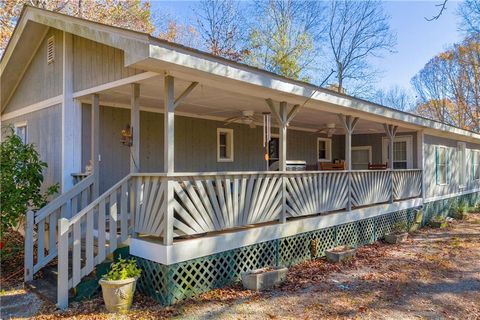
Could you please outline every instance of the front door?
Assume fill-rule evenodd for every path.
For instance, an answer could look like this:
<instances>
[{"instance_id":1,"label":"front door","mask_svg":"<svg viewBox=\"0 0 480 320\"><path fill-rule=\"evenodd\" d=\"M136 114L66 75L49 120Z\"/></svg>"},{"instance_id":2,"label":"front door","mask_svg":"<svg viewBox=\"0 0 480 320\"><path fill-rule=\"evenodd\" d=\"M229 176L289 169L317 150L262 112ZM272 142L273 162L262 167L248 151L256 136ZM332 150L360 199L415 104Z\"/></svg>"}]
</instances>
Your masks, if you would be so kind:
<instances>
[{"instance_id":1,"label":"front door","mask_svg":"<svg viewBox=\"0 0 480 320\"><path fill-rule=\"evenodd\" d=\"M268 165L269 167L274 163L278 161L279 161L279 138L277 137L272 137L268 145L268 152L269 158Z\"/></svg>"}]
</instances>

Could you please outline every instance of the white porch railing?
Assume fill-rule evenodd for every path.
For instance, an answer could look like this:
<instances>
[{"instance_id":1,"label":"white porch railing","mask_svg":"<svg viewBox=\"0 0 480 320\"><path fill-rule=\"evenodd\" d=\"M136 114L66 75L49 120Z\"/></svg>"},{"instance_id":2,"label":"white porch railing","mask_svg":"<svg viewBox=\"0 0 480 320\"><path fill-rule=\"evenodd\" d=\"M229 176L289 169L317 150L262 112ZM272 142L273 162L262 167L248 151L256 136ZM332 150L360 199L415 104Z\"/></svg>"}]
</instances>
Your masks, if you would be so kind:
<instances>
[{"instance_id":1,"label":"white porch railing","mask_svg":"<svg viewBox=\"0 0 480 320\"><path fill-rule=\"evenodd\" d=\"M135 232L163 237L165 244L171 244L174 237L199 234L266 222L284 221L288 218L335 211L345 209L370 205L421 196L421 170L365 170L361 171L250 172L218 173L180 173L167 176L163 174L134 174L138 192L135 221Z\"/></svg>"},{"instance_id":2,"label":"white porch railing","mask_svg":"<svg viewBox=\"0 0 480 320\"><path fill-rule=\"evenodd\" d=\"M41 209L36 212L31 211L27 212L25 235L25 251L24 255L25 263L25 281L29 281L33 279L33 275L55 258L57 255L57 242L58 238L57 225L58 219L63 218L69 218L88 205L92 200L92 187L94 180L94 176L88 176L70 190L56 198ZM33 254L36 246L37 255Z\"/></svg>"},{"instance_id":3,"label":"white porch railing","mask_svg":"<svg viewBox=\"0 0 480 320\"><path fill-rule=\"evenodd\" d=\"M80 283L81 279L92 272L95 266L103 262L107 256L115 251L119 244L127 240L133 229L132 217L133 205L139 202L132 198L136 194L134 185L130 175L128 175L70 219L65 218L59 219L58 264L57 298L59 308L65 308L68 304L68 291Z\"/></svg>"},{"instance_id":4,"label":"white porch railing","mask_svg":"<svg viewBox=\"0 0 480 320\"><path fill-rule=\"evenodd\" d=\"M64 216L58 222L58 304L62 309L68 305L68 290L74 287L100 263L131 235L137 233L162 237L164 244L171 244L174 238L182 237L268 222L284 222L290 218L322 213L419 196L421 195L421 170L402 170L386 171L375 171L236 172L232 173L178 173L171 175L151 173L138 173L128 175L103 194L70 218ZM78 186L92 185L85 179ZM46 218L42 213L39 219Z\"/></svg>"}]
</instances>

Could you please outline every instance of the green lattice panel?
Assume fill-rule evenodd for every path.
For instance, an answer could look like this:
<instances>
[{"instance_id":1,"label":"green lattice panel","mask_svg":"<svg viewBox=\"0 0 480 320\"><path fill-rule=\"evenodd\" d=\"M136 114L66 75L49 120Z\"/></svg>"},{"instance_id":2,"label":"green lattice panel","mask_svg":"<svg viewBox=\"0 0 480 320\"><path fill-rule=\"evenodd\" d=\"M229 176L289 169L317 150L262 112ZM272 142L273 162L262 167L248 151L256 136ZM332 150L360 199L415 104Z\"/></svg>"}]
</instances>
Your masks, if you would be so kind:
<instances>
[{"instance_id":1,"label":"green lattice panel","mask_svg":"<svg viewBox=\"0 0 480 320\"><path fill-rule=\"evenodd\" d=\"M353 222L355 223L350 223L337 226L336 229L336 245L349 245L354 246L356 247L358 243L358 235L357 222Z\"/></svg>"},{"instance_id":2,"label":"green lattice panel","mask_svg":"<svg viewBox=\"0 0 480 320\"><path fill-rule=\"evenodd\" d=\"M317 249L317 257L324 256L325 250L335 246L335 228L326 228L307 233L281 239L279 251L279 265L288 266L304 261L311 258L310 243L313 240L320 240Z\"/></svg>"},{"instance_id":3,"label":"green lattice panel","mask_svg":"<svg viewBox=\"0 0 480 320\"><path fill-rule=\"evenodd\" d=\"M366 220L359 221L357 225L358 227L358 245L363 245L367 244L372 243L374 242L376 237L375 234L375 220L373 219L364 219Z\"/></svg>"},{"instance_id":4,"label":"green lattice panel","mask_svg":"<svg viewBox=\"0 0 480 320\"><path fill-rule=\"evenodd\" d=\"M240 274L250 270L272 265L289 266L310 259L310 241L318 238L317 256L323 256L326 249L345 244L360 245L372 242L390 231L394 223L398 221L404 221L410 223L414 220L415 214L413 210L405 210L351 223L266 242L184 262L175 265L165 266L144 259L136 258L144 272L138 283L139 291L151 296L163 304L171 304L186 299L215 288L221 287L239 280Z\"/></svg>"}]
</instances>

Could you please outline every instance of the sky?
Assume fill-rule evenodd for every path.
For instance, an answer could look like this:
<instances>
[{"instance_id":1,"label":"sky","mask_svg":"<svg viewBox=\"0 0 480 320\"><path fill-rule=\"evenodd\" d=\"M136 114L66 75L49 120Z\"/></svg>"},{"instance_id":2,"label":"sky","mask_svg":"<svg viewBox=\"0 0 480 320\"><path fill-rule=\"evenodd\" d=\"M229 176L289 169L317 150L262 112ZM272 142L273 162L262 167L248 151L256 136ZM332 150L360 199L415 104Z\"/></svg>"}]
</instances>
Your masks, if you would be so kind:
<instances>
[{"instance_id":1,"label":"sky","mask_svg":"<svg viewBox=\"0 0 480 320\"><path fill-rule=\"evenodd\" d=\"M392 30L397 34L397 46L394 53L388 53L382 58L371 60L372 65L381 72L376 87L386 89L393 86L399 86L411 92L410 80L429 60L452 44L462 40L462 35L457 29L458 19L456 15L457 6L460 2L452 0L448 1L447 8L439 19L434 21L426 21L425 17L431 17L438 13L439 8L435 6L443 0L416 1L384 1L384 7L387 13L391 18L390 23ZM195 5L195 1L152 1L152 11L160 10L169 16L187 22L195 17L191 10Z\"/></svg>"}]
</instances>

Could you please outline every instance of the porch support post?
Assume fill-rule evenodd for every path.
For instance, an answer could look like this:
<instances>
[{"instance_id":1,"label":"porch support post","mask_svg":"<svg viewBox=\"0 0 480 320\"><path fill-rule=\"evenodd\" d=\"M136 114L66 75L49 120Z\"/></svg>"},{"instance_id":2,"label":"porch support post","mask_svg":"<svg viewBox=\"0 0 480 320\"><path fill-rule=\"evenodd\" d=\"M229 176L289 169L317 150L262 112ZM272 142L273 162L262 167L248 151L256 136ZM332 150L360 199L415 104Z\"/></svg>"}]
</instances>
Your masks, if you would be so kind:
<instances>
[{"instance_id":1,"label":"porch support post","mask_svg":"<svg viewBox=\"0 0 480 320\"><path fill-rule=\"evenodd\" d=\"M278 111L272 99L268 98L266 102L270 110L277 120L279 124L279 171L282 172L286 171L287 151L287 128L290 122L295 116L298 112L300 108L300 105L294 105L288 113L288 105L286 101L280 102ZM280 218L280 223L285 223L287 218L286 195L286 178L283 174L281 177L282 181L282 210Z\"/></svg>"},{"instance_id":2,"label":"porch support post","mask_svg":"<svg viewBox=\"0 0 480 320\"><path fill-rule=\"evenodd\" d=\"M398 129L398 126L384 124L385 133L386 133L389 139L389 143L388 162L388 168L392 170L393 170L393 150L394 140L396 133Z\"/></svg>"},{"instance_id":3,"label":"porch support post","mask_svg":"<svg viewBox=\"0 0 480 320\"><path fill-rule=\"evenodd\" d=\"M99 94L92 94L91 111L91 158L93 170L94 179L92 195L94 200L99 196L99 188L100 172L99 174L100 166L100 155L99 150L100 138L100 134L99 130L100 122L99 115L100 117L99 108Z\"/></svg>"},{"instance_id":4,"label":"porch support post","mask_svg":"<svg viewBox=\"0 0 480 320\"><path fill-rule=\"evenodd\" d=\"M140 85L134 82L131 86L131 125L132 141L130 161L130 172L135 173L140 171L140 109L139 105L140 89Z\"/></svg>"},{"instance_id":5,"label":"porch support post","mask_svg":"<svg viewBox=\"0 0 480 320\"><path fill-rule=\"evenodd\" d=\"M168 75L164 77L164 110L165 108L164 119L164 172L169 173L174 173L174 113L175 109L174 86L174 78Z\"/></svg>"},{"instance_id":6,"label":"porch support post","mask_svg":"<svg viewBox=\"0 0 480 320\"><path fill-rule=\"evenodd\" d=\"M421 190L421 196L424 202L425 198L425 184L424 163L424 132L423 130L419 130L418 132L417 130L417 141L416 139L417 147L417 168L422 170L421 173L421 179L422 183Z\"/></svg>"},{"instance_id":7,"label":"porch support post","mask_svg":"<svg viewBox=\"0 0 480 320\"><path fill-rule=\"evenodd\" d=\"M287 151L286 146L287 148L287 103L284 101L280 102L279 114L281 121L280 120L279 137L279 171L286 171Z\"/></svg>"},{"instance_id":8,"label":"porch support post","mask_svg":"<svg viewBox=\"0 0 480 320\"><path fill-rule=\"evenodd\" d=\"M174 77L170 75L165 75L164 80L164 152L164 172L167 173L165 192L165 206L162 211L165 215L165 225L163 237L163 245L173 245L173 229L174 211L172 202L174 197L173 183L167 175L175 173L174 172L174 131L175 109L193 90L198 84L198 82L192 82L175 100L174 83Z\"/></svg>"},{"instance_id":9,"label":"porch support post","mask_svg":"<svg viewBox=\"0 0 480 320\"><path fill-rule=\"evenodd\" d=\"M394 201L393 180L393 159L394 151L393 153L394 140L396 133L398 129L398 126L391 125L387 124L384 124L384 128L387 135L389 139L388 162L388 167L390 171L390 202L393 203Z\"/></svg>"},{"instance_id":10,"label":"porch support post","mask_svg":"<svg viewBox=\"0 0 480 320\"><path fill-rule=\"evenodd\" d=\"M338 114L339 118L345 130L345 153L346 169L350 171L352 169L351 158L351 137L359 118L348 115Z\"/></svg>"},{"instance_id":11,"label":"porch support post","mask_svg":"<svg viewBox=\"0 0 480 320\"><path fill-rule=\"evenodd\" d=\"M345 130L345 154L346 170L348 170L348 190L347 211L351 211L352 207L352 175L351 171L352 167L351 160L351 137L359 118L348 115L339 114L338 116Z\"/></svg>"}]
</instances>

